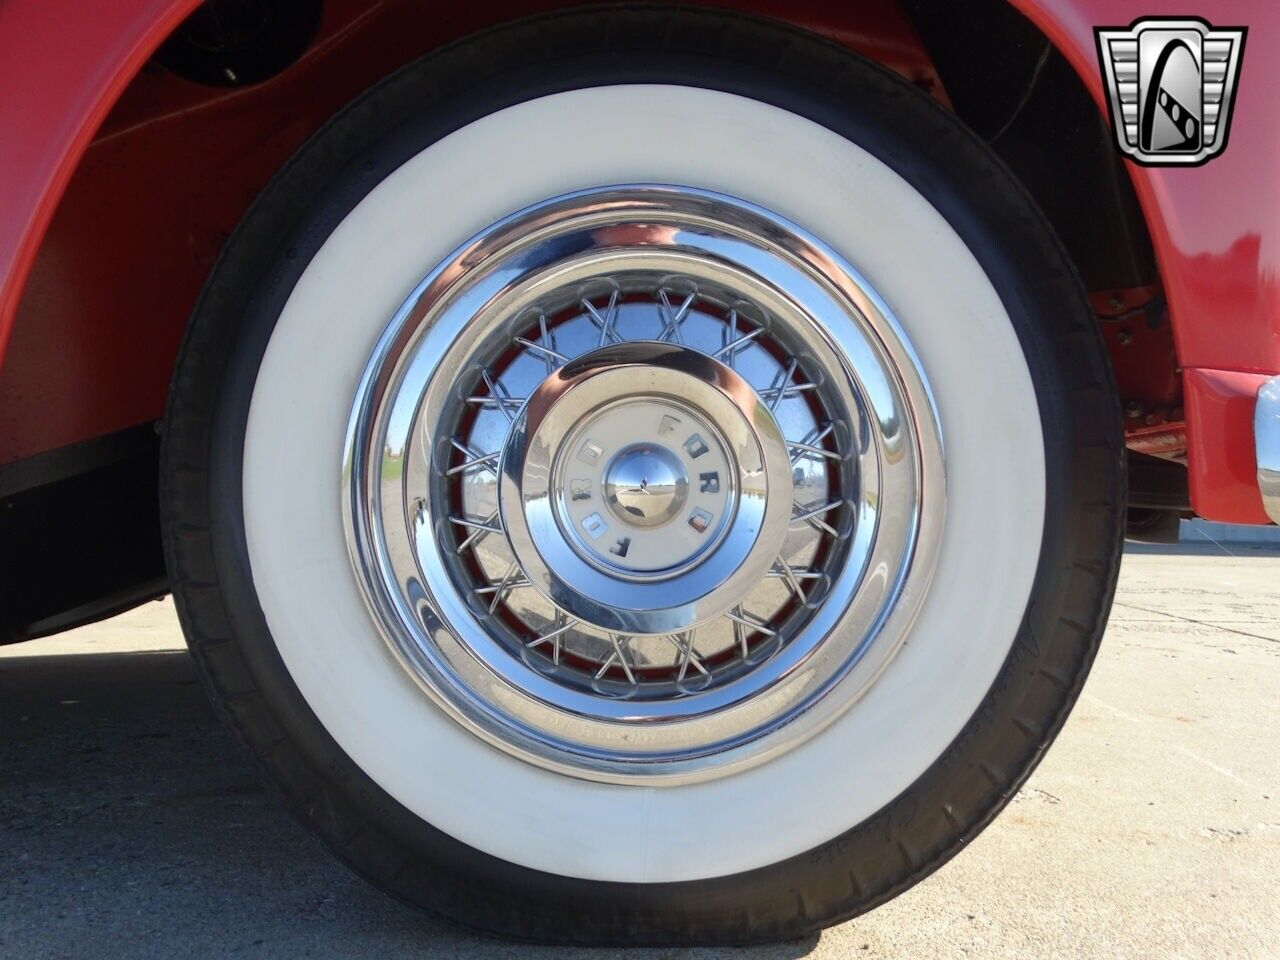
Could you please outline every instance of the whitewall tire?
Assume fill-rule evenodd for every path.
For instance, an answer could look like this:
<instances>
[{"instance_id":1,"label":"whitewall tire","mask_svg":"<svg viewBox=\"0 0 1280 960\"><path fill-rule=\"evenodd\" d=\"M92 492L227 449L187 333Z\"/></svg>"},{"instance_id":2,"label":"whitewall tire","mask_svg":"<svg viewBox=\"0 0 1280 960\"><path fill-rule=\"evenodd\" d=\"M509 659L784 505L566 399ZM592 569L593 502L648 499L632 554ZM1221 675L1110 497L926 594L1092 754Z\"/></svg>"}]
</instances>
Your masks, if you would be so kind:
<instances>
[{"instance_id":1,"label":"whitewall tire","mask_svg":"<svg viewBox=\"0 0 1280 960\"><path fill-rule=\"evenodd\" d=\"M891 76L819 41L728 15L613 11L554 17L491 33L412 66L347 109L278 176L231 242L196 313L175 384L165 450L166 543L183 620L211 689L303 817L361 871L405 898L472 923L525 936L572 941L746 941L793 934L865 909L932 869L995 813L1057 730L1086 673L1109 603L1117 563L1122 459L1105 361L1076 278L1049 229L1007 172L949 116ZM585 442L616 467L552 453L552 544L544 543L512 462L536 452L543 394L564 447ZM681 419L652 405L675 395L702 433L727 437L715 480L655 431ZM722 52L703 63L669 38L709 31L746 41L780 36L811 54L772 64L766 54ZM502 579L450 538L472 531L490 494L494 548L531 523ZM644 469L653 477L672 535L649 534L645 498L627 515L615 491ZM694 577L738 536L744 545L722 575L760 563L757 580L712 593ZM591 332L588 286L612 282L617 326L572 350L574 323ZM564 238L595 237L594 261L580 244L511 280L539 237L560 228ZM806 524L799 486L817 472L840 506L821 527ZM698 554L701 530L717 516L749 517L757 480L761 520ZM482 336L484 283L544 325L526 338L496 306ZM592 23L627 47L628 66L571 42ZM810 589L786 565L795 527L813 536ZM631 566L574 530L603 524L635 550ZM759 368L713 346L754 329ZM486 356L531 374L528 407ZM773 613L747 613L756 582L783 589ZM539 69L501 67L504 50L536 46ZM484 415L507 433L504 452L479 450ZM626 406L607 426L585 426L605 399ZM673 326L672 297L683 282L693 303ZM733 389L751 394L739 441ZM598 484L613 506L575 508ZM487 345L498 334L528 345L515 355ZM455 465L472 490L439 485ZM651 649L672 646L672 675ZM812 342L798 369L784 353ZM689 602L647 604L687 588Z\"/></svg>"}]
</instances>

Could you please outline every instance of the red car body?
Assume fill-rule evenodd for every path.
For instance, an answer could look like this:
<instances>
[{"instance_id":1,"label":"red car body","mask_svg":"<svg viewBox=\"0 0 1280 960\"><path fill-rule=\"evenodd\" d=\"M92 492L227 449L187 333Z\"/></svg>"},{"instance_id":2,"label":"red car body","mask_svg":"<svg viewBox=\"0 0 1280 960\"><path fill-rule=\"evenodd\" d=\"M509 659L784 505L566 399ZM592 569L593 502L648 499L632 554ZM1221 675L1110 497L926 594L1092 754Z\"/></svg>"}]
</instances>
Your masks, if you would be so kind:
<instances>
[{"instance_id":1,"label":"red car body","mask_svg":"<svg viewBox=\"0 0 1280 960\"><path fill-rule=\"evenodd\" d=\"M0 644L49 635L171 593L201 682L294 814L364 878L405 902L473 928L565 945L744 945L807 936L893 898L965 848L1019 790L1061 728L1101 643L1128 537L1176 540L1183 517L1280 524L1280 0L714 0L692 0L774 23L655 5L570 12L582 0L62 0L0 0ZM1178 137L1169 152L1200 166L1139 166L1113 140L1109 102L1139 150L1161 106ZM1148 59L1140 37L1096 35L1146 17L1199 18L1231 33L1169 39ZM1194 65L1165 84L1165 63L1184 48Z\"/></svg>"},{"instance_id":2,"label":"red car body","mask_svg":"<svg viewBox=\"0 0 1280 960\"><path fill-rule=\"evenodd\" d=\"M291 66L262 83L236 87L207 86L172 76L152 56L199 4L197 0L128 0L55 6L36 0L9 0L0 7L0 278L0 467L16 464L161 418L173 362L192 305L222 243L262 185L299 145L344 103L387 73L444 42L484 26L559 4L520 2L440 7L389 0L328 0L313 41ZM1145 287L1090 290L1112 353L1132 450L1174 458L1188 466L1191 507L1209 520L1267 523L1256 480L1252 418L1257 390L1280 370L1280 60L1280 6L1263 0L1227 4L1197 0L1171 8L1153 0L1009 0L1065 58L1105 122L1105 97L1093 29L1126 25L1140 16L1179 14L1248 29L1228 149L1203 167L1145 167L1124 160L1159 274ZM950 104L945 79L908 14L909 0L847 5L745 0L717 4L790 21L858 49ZM1162 290L1170 322L1157 331L1126 320Z\"/></svg>"}]
</instances>

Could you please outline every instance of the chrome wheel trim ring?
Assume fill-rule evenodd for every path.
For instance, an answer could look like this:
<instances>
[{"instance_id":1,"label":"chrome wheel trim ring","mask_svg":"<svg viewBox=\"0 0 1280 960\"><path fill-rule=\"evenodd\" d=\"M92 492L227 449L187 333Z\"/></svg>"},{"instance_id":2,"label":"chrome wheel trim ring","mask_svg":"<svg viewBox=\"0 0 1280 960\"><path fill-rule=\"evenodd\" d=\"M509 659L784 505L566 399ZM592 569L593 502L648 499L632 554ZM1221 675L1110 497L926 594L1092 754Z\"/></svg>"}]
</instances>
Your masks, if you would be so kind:
<instances>
[{"instance_id":1,"label":"chrome wheel trim ring","mask_svg":"<svg viewBox=\"0 0 1280 960\"><path fill-rule=\"evenodd\" d=\"M433 269L390 322L364 371L349 426L343 475L344 525L361 592L392 651L436 704L473 732L512 755L559 773L608 782L688 783L742 769L801 743L843 713L869 685L903 640L924 596L936 557L946 503L941 434L927 384L912 349L887 307L850 264L800 228L750 203L695 188L645 185L601 188L557 197L496 222ZM822 599L803 606L802 627L753 661L743 651L744 672L701 689L676 686L670 696L643 698L603 682L581 690L560 682L496 637L472 594L458 587L451 522L486 536L508 532L494 522L451 517L441 490L457 407L477 399L462 382L484 380L491 391L487 404L510 422L512 436L527 420L529 403L506 395L473 360L493 350L493 340L519 340L547 363L548 377L568 359L525 337L531 316L551 293L632 272L695 278L755 304L764 318L754 330L784 333L787 347L823 380L813 388L839 409L840 508L848 515ZM794 358L779 385L754 391L764 410L791 396ZM787 438L790 466L807 457L813 437ZM810 513L788 503L788 528L809 523L827 507ZM463 462L507 466L514 462L506 443L500 456L488 453ZM679 342L681 332L665 310L661 336Z\"/></svg>"}]
</instances>

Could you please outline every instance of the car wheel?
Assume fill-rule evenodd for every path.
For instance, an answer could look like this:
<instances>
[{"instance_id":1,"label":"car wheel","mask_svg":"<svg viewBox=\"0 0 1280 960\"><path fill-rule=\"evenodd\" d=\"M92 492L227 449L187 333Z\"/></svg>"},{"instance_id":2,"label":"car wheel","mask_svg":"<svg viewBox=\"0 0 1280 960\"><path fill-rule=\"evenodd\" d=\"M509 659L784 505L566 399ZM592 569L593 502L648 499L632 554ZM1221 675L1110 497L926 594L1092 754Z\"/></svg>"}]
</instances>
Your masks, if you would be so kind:
<instances>
[{"instance_id":1,"label":"car wheel","mask_svg":"<svg viewBox=\"0 0 1280 960\"><path fill-rule=\"evenodd\" d=\"M484 33L410 65L350 105L304 147L265 190L227 245L198 305L179 362L165 426L162 505L173 590L192 651L211 694L296 814L356 870L397 897L470 925L526 938L566 942L739 943L794 936L869 909L929 874L992 820L1062 725L1094 655L1115 586L1124 516L1124 458L1114 386L1078 277L1032 200L983 144L923 93L848 51L786 28L730 14L645 8L564 12Z\"/></svg>"}]
</instances>

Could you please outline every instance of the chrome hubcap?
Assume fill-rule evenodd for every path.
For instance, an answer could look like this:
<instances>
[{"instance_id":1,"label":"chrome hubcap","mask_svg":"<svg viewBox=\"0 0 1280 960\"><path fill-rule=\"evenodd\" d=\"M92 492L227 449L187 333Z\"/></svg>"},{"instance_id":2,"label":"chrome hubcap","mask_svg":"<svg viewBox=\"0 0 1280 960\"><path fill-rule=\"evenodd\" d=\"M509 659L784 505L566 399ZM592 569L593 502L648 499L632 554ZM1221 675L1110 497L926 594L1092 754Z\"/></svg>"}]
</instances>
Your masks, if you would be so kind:
<instances>
[{"instance_id":1,"label":"chrome hubcap","mask_svg":"<svg viewBox=\"0 0 1280 960\"><path fill-rule=\"evenodd\" d=\"M431 698L474 733L524 760L578 776L610 781L683 782L722 774L795 746L830 722L867 687L903 638L930 575L944 500L941 443L928 391L909 346L884 305L850 265L795 226L739 200L682 187L616 187L556 198L497 223L435 268L392 321L369 362L353 410L345 475L347 530L357 577L390 647Z\"/></svg>"}]
</instances>

